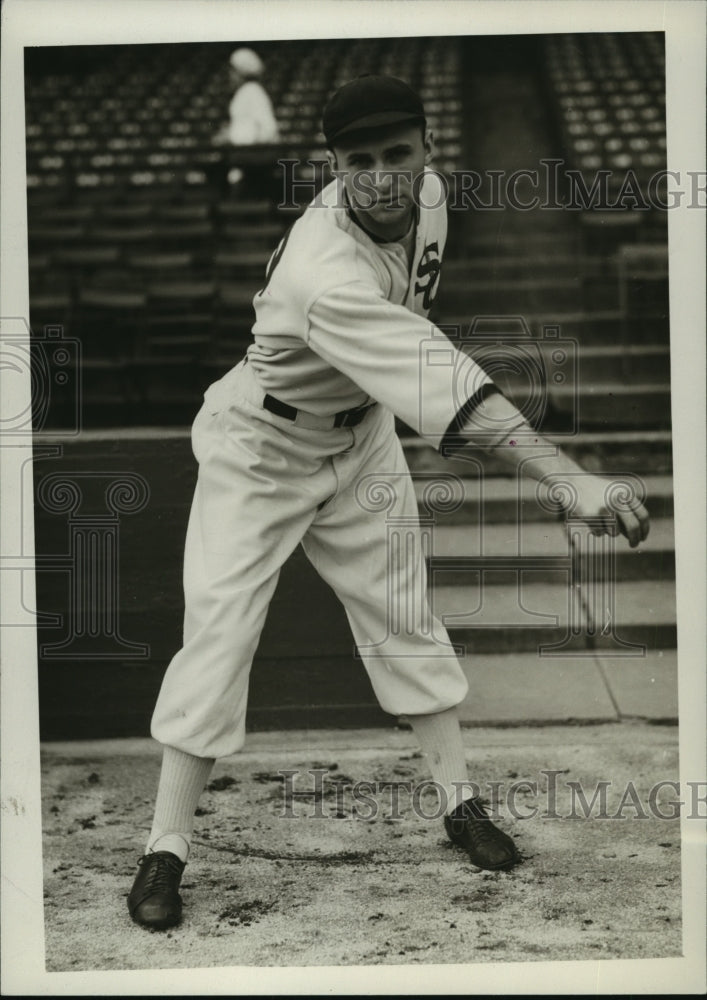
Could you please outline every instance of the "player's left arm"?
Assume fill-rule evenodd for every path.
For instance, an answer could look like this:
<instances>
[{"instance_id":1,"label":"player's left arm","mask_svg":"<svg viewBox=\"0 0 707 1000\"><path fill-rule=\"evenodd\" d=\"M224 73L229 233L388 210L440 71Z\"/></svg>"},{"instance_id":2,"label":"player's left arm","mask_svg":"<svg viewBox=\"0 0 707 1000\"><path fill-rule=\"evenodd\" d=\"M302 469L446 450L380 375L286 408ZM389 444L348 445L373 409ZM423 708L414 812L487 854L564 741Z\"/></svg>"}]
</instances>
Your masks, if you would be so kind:
<instances>
[{"instance_id":1,"label":"player's left arm","mask_svg":"<svg viewBox=\"0 0 707 1000\"><path fill-rule=\"evenodd\" d=\"M518 409L498 391L490 393L475 405L468 416L462 415L457 442L474 444L495 455L516 469L521 468L536 480L541 481L559 497L573 493L572 514L590 523L592 533L616 535L618 530L626 536L632 549L647 538L649 530L649 515L643 503L637 497L624 504L615 503L609 504L609 497L615 492L613 481L586 472L558 447L543 437L528 424ZM562 490L563 484L571 484L571 491Z\"/></svg>"}]
</instances>

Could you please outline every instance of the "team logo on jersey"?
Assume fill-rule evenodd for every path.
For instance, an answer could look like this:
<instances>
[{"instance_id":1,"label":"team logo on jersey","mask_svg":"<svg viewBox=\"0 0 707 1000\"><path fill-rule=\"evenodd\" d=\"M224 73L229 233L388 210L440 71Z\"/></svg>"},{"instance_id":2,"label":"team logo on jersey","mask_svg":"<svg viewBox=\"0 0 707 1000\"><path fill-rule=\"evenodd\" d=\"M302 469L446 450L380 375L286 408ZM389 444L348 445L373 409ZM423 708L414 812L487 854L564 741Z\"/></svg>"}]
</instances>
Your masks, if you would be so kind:
<instances>
[{"instance_id":1,"label":"team logo on jersey","mask_svg":"<svg viewBox=\"0 0 707 1000\"><path fill-rule=\"evenodd\" d=\"M438 243L435 241L425 247L420 259L415 277L428 280L421 282L417 281L415 285L415 295L423 293L423 306L425 310L429 310L436 296L441 268Z\"/></svg>"}]
</instances>

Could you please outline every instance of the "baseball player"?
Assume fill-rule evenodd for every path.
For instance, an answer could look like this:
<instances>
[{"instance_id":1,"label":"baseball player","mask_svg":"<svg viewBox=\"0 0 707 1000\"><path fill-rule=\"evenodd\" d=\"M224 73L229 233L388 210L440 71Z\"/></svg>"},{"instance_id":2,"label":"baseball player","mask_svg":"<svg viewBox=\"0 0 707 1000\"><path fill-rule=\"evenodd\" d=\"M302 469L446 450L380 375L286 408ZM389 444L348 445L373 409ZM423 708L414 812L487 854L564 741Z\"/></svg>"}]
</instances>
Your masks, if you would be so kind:
<instances>
[{"instance_id":1,"label":"baseball player","mask_svg":"<svg viewBox=\"0 0 707 1000\"><path fill-rule=\"evenodd\" d=\"M195 810L215 759L236 753L243 745L249 671L281 566L298 544L341 600L376 696L385 712L408 718L444 801L446 834L482 869L508 869L520 860L512 839L492 823L471 792L456 708L467 692L467 682L439 621L429 628L425 561L420 544L400 555L395 596L412 616L407 628L389 628L389 578L385 512L362 500L361 488L374 474L391 485L398 515L416 523L416 497L393 421L396 415L444 452L471 442L552 483L580 469L531 430L476 362L456 349L426 318L435 296L446 235L446 212L439 177L429 169L433 145L420 97L401 80L366 75L338 89L323 111L323 128L335 177L290 229L270 259L262 289L255 296L254 340L244 360L208 389L193 426L192 444L200 468L187 531L184 567L185 612L183 646L168 666L153 715L152 734L165 748L153 824L127 904L133 920L151 929L166 928L181 920L180 880L189 854ZM605 505L606 481L583 474L574 515L601 519L597 532L616 531ZM618 516L618 525L633 547L647 536L649 515L638 503ZM429 364L423 359L432 334L455 364ZM538 443L513 447L525 431Z\"/></svg>"}]
</instances>

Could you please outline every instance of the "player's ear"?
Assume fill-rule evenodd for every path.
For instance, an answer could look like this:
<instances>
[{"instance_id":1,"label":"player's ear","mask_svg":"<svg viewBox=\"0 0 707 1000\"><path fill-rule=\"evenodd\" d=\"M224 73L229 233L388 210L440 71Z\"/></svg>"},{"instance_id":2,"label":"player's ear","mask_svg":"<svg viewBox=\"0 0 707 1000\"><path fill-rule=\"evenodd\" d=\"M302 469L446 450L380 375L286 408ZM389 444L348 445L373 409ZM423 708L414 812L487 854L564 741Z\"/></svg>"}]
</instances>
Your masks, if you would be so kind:
<instances>
[{"instance_id":1,"label":"player's ear","mask_svg":"<svg viewBox=\"0 0 707 1000\"><path fill-rule=\"evenodd\" d=\"M336 157L333 151L327 148L326 153L329 169L333 173L337 168L337 162Z\"/></svg>"},{"instance_id":2,"label":"player's ear","mask_svg":"<svg viewBox=\"0 0 707 1000\"><path fill-rule=\"evenodd\" d=\"M432 130L426 127L424 135L423 143L425 150L425 166L430 165L433 157L434 149L434 138Z\"/></svg>"}]
</instances>

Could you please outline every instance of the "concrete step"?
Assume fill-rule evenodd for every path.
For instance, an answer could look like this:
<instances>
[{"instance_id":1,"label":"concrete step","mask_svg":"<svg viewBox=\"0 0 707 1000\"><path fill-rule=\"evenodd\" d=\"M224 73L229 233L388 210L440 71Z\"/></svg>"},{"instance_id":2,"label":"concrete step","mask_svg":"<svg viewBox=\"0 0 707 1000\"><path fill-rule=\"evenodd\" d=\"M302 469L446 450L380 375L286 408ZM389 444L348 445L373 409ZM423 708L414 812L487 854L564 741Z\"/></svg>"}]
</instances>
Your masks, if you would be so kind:
<instances>
[{"instance_id":1,"label":"concrete step","mask_svg":"<svg viewBox=\"0 0 707 1000\"><path fill-rule=\"evenodd\" d=\"M594 308L598 310L620 309L620 293L618 275L584 275L582 281L582 302L585 308Z\"/></svg>"},{"instance_id":2,"label":"concrete step","mask_svg":"<svg viewBox=\"0 0 707 1000\"><path fill-rule=\"evenodd\" d=\"M481 586L477 580L464 586L434 586L432 592L433 611L446 625L452 642L460 644L467 653L481 653L542 650L544 655L564 655L580 649L626 650L638 645L653 650L675 648L677 643L675 589L673 583L660 581L623 581L614 586L571 589L566 573L558 572L565 582L547 583L530 582L534 574L515 570L508 573L516 578L506 585L492 584Z\"/></svg>"},{"instance_id":3,"label":"concrete step","mask_svg":"<svg viewBox=\"0 0 707 1000\"><path fill-rule=\"evenodd\" d=\"M606 312L583 320L579 314L566 314L553 323L545 317L517 315L467 317L447 315L436 318L437 325L456 347L477 360L482 366L491 364L512 379L527 371L531 361L539 368L546 380L556 382L552 376L559 371L567 382L591 377L634 383L642 379L669 382L670 368L669 343L661 336L653 342L647 340L645 330L640 339L628 340L628 329L622 322L621 314ZM583 323L607 326L613 333L609 342L593 342L587 335Z\"/></svg>"},{"instance_id":4,"label":"concrete step","mask_svg":"<svg viewBox=\"0 0 707 1000\"><path fill-rule=\"evenodd\" d=\"M675 583L656 580L618 582L616 588L614 609L602 608L587 602L587 613L594 636L593 643L597 650L611 650L615 644L612 638L612 628L624 642L646 645L647 650L672 649L677 648L676 603ZM589 596L592 600L596 595L591 590Z\"/></svg>"},{"instance_id":5,"label":"concrete step","mask_svg":"<svg viewBox=\"0 0 707 1000\"><path fill-rule=\"evenodd\" d=\"M482 653L537 652L541 647L556 646L566 639L572 643L572 648L588 649L588 638L573 642L569 625L571 597L566 577L561 583L562 573L558 573L555 583L528 583L528 575L505 584L484 584L482 590L478 579L463 586L434 585L431 594L431 604L435 615L446 627L451 640L462 655L474 655ZM576 613L578 629L587 635L589 626L585 609L580 606Z\"/></svg>"},{"instance_id":6,"label":"concrete step","mask_svg":"<svg viewBox=\"0 0 707 1000\"><path fill-rule=\"evenodd\" d=\"M565 526L557 523L537 521L518 525L504 524L437 526L432 533L431 555L435 572L445 585L464 586L475 572L472 566L484 564L492 567L485 574L486 583L503 582L509 571L492 568L503 560L532 566L532 580L552 582L557 579L557 564L572 557L572 549ZM671 519L652 520L649 537L635 549L631 549L622 535L611 544L606 537L601 544L614 546L613 567L604 559L583 559L588 571L597 580L605 578L611 572L616 580L675 580L674 526ZM468 567L462 564L470 559Z\"/></svg>"},{"instance_id":7,"label":"concrete step","mask_svg":"<svg viewBox=\"0 0 707 1000\"><path fill-rule=\"evenodd\" d=\"M523 313L523 318L535 338L542 339L544 327L559 328L559 337L575 339L581 345L621 345L634 343L638 349L644 344L658 343L667 345L669 340L669 328L667 320L659 316L638 320L626 320L619 309L598 310L595 305L589 304L586 309L571 309L562 311L548 309L545 302L537 311L530 310ZM472 337L474 317L484 318L480 310L458 312L449 307L441 294L437 307L436 322L445 327L455 328L461 331L464 337ZM504 308L500 316L515 320L510 309ZM466 302L467 307L474 303Z\"/></svg>"},{"instance_id":8,"label":"concrete step","mask_svg":"<svg viewBox=\"0 0 707 1000\"><path fill-rule=\"evenodd\" d=\"M488 724L512 725L524 721L535 724L568 721L616 720L630 718L645 718L662 722L678 720L677 681L677 655L675 649L647 651L645 656L611 656L599 650L583 656L543 657L534 652L522 652L470 655L460 660L469 684L469 693L459 707L460 720L466 727Z\"/></svg>"},{"instance_id":9,"label":"concrete step","mask_svg":"<svg viewBox=\"0 0 707 1000\"><path fill-rule=\"evenodd\" d=\"M670 424L670 389L669 356L661 345L651 345L646 364L651 376L646 382L639 379L640 365L633 360L642 357L641 348L635 347L630 354L614 347L609 353L597 345L584 347L566 338L549 338L537 341L524 334L521 323L512 328L509 323L507 338L497 332L488 335L480 322L473 337L459 337L457 345L490 374L498 385L526 415L534 426L544 426L546 431L599 426L668 428ZM585 359L589 360L596 373L593 378L585 368Z\"/></svg>"},{"instance_id":10,"label":"concrete step","mask_svg":"<svg viewBox=\"0 0 707 1000\"><path fill-rule=\"evenodd\" d=\"M514 526L522 519L524 524L535 521L552 523L551 515L537 500L537 485L534 480L524 477L520 481L508 475L485 478L455 478L452 489L456 490L457 499L450 508L442 511L429 509L425 501L434 483L450 483L448 469L444 479L433 475L415 474L414 481L419 506L422 516L433 513L435 526L448 528L454 525L477 525L482 521L487 526L511 522ZM633 478L639 480L636 486L641 487L649 513L654 520L671 519L673 512L673 480L671 476L648 475Z\"/></svg>"},{"instance_id":11,"label":"concrete step","mask_svg":"<svg viewBox=\"0 0 707 1000\"><path fill-rule=\"evenodd\" d=\"M678 721L678 658L676 649L648 650L645 657L626 657L616 658L598 651L598 664L621 718L648 718L658 721Z\"/></svg>"},{"instance_id":12,"label":"concrete step","mask_svg":"<svg viewBox=\"0 0 707 1000\"><path fill-rule=\"evenodd\" d=\"M509 313L537 312L542 309L549 311L569 311L585 304L582 295L582 282L577 278L545 278L507 281L500 278L492 282L485 280L465 280L454 283L446 282L440 293L440 308L449 311L469 310L472 315L485 314L505 315Z\"/></svg>"},{"instance_id":13,"label":"concrete step","mask_svg":"<svg viewBox=\"0 0 707 1000\"><path fill-rule=\"evenodd\" d=\"M555 410L560 427L566 418L570 426L582 429L607 428L647 428L668 430L671 425L671 396L669 383L655 383L651 382L627 384L612 381L590 382L585 380L579 384L548 385L547 391L551 407Z\"/></svg>"},{"instance_id":14,"label":"concrete step","mask_svg":"<svg viewBox=\"0 0 707 1000\"><path fill-rule=\"evenodd\" d=\"M648 469L653 474L666 475L672 472L672 436L670 431L585 431L575 434L560 435L547 434L548 441L560 447L586 470L602 474L627 473L644 474ZM402 435L404 448L410 470L416 473L437 474L447 472L463 477L482 474L487 477L508 475L508 466L499 458L468 448L449 458L442 457L427 441L408 432Z\"/></svg>"},{"instance_id":15,"label":"concrete step","mask_svg":"<svg viewBox=\"0 0 707 1000\"><path fill-rule=\"evenodd\" d=\"M553 376L557 371L562 375L566 384L582 384L586 382L617 381L633 385L645 382L659 382L669 386L670 376L670 352L668 343L640 344L590 344L565 336L550 339L490 338L475 335L467 329L460 330L447 328L445 330L458 347L484 367L484 362L503 365L501 369L509 385L522 387L527 384L528 361L532 361L538 364L547 383L554 383ZM558 348L566 360L558 365L556 360Z\"/></svg>"},{"instance_id":16,"label":"concrete step","mask_svg":"<svg viewBox=\"0 0 707 1000\"><path fill-rule=\"evenodd\" d=\"M669 383L670 375L670 352L668 343L642 344L614 344L580 344L578 351L578 365L579 379L598 380L606 377L608 372L614 373L612 377L628 381ZM544 353L550 350L549 345L543 345Z\"/></svg>"},{"instance_id":17,"label":"concrete step","mask_svg":"<svg viewBox=\"0 0 707 1000\"><path fill-rule=\"evenodd\" d=\"M445 259L442 270L442 288L449 284L465 283L468 279L501 280L537 280L547 277L583 278L590 274L608 273L605 258L580 256L552 246L545 254L512 253L495 254L492 250L462 259L449 261ZM616 280L615 274L611 280Z\"/></svg>"},{"instance_id":18,"label":"concrete step","mask_svg":"<svg viewBox=\"0 0 707 1000\"><path fill-rule=\"evenodd\" d=\"M538 256L562 252L577 254L579 247L579 234L573 231L556 231L538 232L520 231L498 232L498 221L496 221L496 231L488 232L478 232L478 226L467 226L460 238L460 247L471 256L479 254L492 254L498 256L516 256L522 251L532 251Z\"/></svg>"},{"instance_id":19,"label":"concrete step","mask_svg":"<svg viewBox=\"0 0 707 1000\"><path fill-rule=\"evenodd\" d=\"M579 723L641 718L663 723L678 721L676 649L648 650L645 656L611 655L601 650L584 650L581 655L539 656L536 650L466 655L459 660L470 687L458 710L462 726ZM146 736L165 665L159 664L58 663L40 667L41 704L41 739L71 741ZM360 662L345 665L326 657L297 660L257 660L251 675L247 721L248 730L336 727L343 730L365 726L391 727L391 716L381 711ZM96 693L95 704L86 705L85 692L88 685Z\"/></svg>"},{"instance_id":20,"label":"concrete step","mask_svg":"<svg viewBox=\"0 0 707 1000\"><path fill-rule=\"evenodd\" d=\"M564 277L551 279L505 280L500 277L494 280L467 280L456 285L447 283L440 291L439 307L449 312L466 310L471 314L489 314L504 315L508 313L567 312L578 310L615 311L619 309L619 283L606 277L585 279ZM667 310L656 311L656 315L667 316Z\"/></svg>"}]
</instances>

